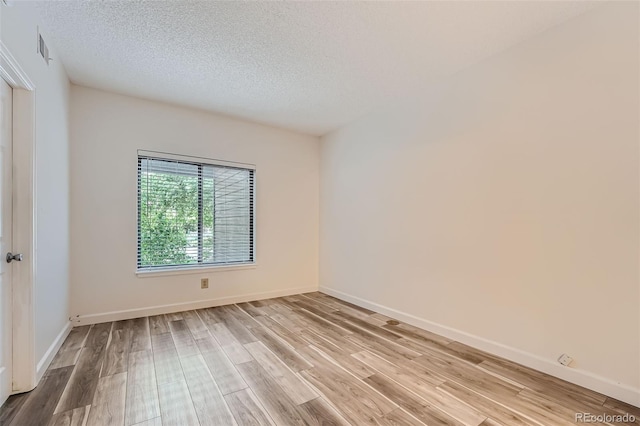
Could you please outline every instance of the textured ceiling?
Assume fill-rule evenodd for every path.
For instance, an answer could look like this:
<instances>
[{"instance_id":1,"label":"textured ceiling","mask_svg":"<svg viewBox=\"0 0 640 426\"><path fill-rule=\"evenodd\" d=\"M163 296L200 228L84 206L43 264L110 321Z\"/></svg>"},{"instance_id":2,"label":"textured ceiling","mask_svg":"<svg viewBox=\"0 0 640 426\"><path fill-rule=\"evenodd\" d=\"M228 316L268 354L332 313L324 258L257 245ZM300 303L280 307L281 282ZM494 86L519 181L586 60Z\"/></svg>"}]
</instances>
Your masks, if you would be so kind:
<instances>
[{"instance_id":1,"label":"textured ceiling","mask_svg":"<svg viewBox=\"0 0 640 426\"><path fill-rule=\"evenodd\" d=\"M466 2L236 2L152 1L46 1L37 4L46 31L66 68L72 83L199 108L317 135L326 133L354 120L389 100L423 89L464 68L552 26L556 25L593 7L593 3L544 1Z\"/></svg>"}]
</instances>

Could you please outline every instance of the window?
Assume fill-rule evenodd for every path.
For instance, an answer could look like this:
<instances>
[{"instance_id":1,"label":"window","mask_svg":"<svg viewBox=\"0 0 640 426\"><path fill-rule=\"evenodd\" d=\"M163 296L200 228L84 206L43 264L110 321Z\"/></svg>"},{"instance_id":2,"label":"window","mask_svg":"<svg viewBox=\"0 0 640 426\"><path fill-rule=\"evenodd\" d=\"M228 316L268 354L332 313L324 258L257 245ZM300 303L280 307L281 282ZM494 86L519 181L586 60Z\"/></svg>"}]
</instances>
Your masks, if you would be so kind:
<instances>
[{"instance_id":1,"label":"window","mask_svg":"<svg viewBox=\"0 0 640 426\"><path fill-rule=\"evenodd\" d=\"M137 264L138 270L148 270L156 268L178 268L253 263L254 256L254 169L194 158L145 152L140 151L138 155L138 245Z\"/></svg>"}]
</instances>

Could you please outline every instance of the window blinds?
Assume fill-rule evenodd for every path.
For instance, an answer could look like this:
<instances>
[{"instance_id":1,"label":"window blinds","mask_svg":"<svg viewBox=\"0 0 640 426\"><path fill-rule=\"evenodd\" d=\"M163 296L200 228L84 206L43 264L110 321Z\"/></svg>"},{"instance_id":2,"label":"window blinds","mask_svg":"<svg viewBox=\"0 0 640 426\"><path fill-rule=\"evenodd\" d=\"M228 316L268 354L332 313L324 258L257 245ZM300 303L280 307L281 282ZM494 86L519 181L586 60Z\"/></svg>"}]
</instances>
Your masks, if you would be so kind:
<instances>
[{"instance_id":1,"label":"window blinds","mask_svg":"<svg viewBox=\"0 0 640 426\"><path fill-rule=\"evenodd\" d=\"M138 160L138 269L250 263L254 261L254 170L245 168L139 155Z\"/></svg>"}]
</instances>

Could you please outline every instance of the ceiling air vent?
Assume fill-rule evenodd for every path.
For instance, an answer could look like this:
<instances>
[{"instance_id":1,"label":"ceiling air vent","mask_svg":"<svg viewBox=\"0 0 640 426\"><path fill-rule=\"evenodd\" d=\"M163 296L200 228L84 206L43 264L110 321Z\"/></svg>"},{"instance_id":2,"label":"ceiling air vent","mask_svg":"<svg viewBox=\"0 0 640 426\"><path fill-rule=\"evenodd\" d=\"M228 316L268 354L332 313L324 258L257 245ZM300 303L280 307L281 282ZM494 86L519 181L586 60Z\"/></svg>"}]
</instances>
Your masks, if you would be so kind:
<instances>
[{"instance_id":1,"label":"ceiling air vent","mask_svg":"<svg viewBox=\"0 0 640 426\"><path fill-rule=\"evenodd\" d=\"M49 56L49 50L42 36L38 30L38 53L42 56L48 66L51 59Z\"/></svg>"}]
</instances>

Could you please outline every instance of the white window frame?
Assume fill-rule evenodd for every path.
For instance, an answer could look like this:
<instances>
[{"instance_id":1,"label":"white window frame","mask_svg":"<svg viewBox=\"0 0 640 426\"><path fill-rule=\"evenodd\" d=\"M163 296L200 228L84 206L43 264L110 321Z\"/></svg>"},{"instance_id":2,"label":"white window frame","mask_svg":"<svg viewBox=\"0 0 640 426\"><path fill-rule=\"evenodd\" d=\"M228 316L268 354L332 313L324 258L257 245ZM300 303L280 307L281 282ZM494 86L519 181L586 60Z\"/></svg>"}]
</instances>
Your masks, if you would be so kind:
<instances>
[{"instance_id":1,"label":"white window frame","mask_svg":"<svg viewBox=\"0 0 640 426\"><path fill-rule=\"evenodd\" d=\"M137 257L139 248L137 236L139 228L138 180L140 176L136 173L136 265L136 275L141 278L147 277L181 275L186 274L194 274L208 272L219 272L235 270L252 269L256 268L257 264L256 223L256 188L257 174L255 164L237 162L194 156L185 155L156 151L143 150L139 149L136 156L136 165L140 157L147 157L160 160L172 160L182 162L239 168L253 171L253 175L252 208L253 212L252 237L253 246L252 250L252 260L247 262L228 264L213 264L209 263L200 265L194 264L162 267L164 266L140 268L138 264Z\"/></svg>"}]
</instances>

